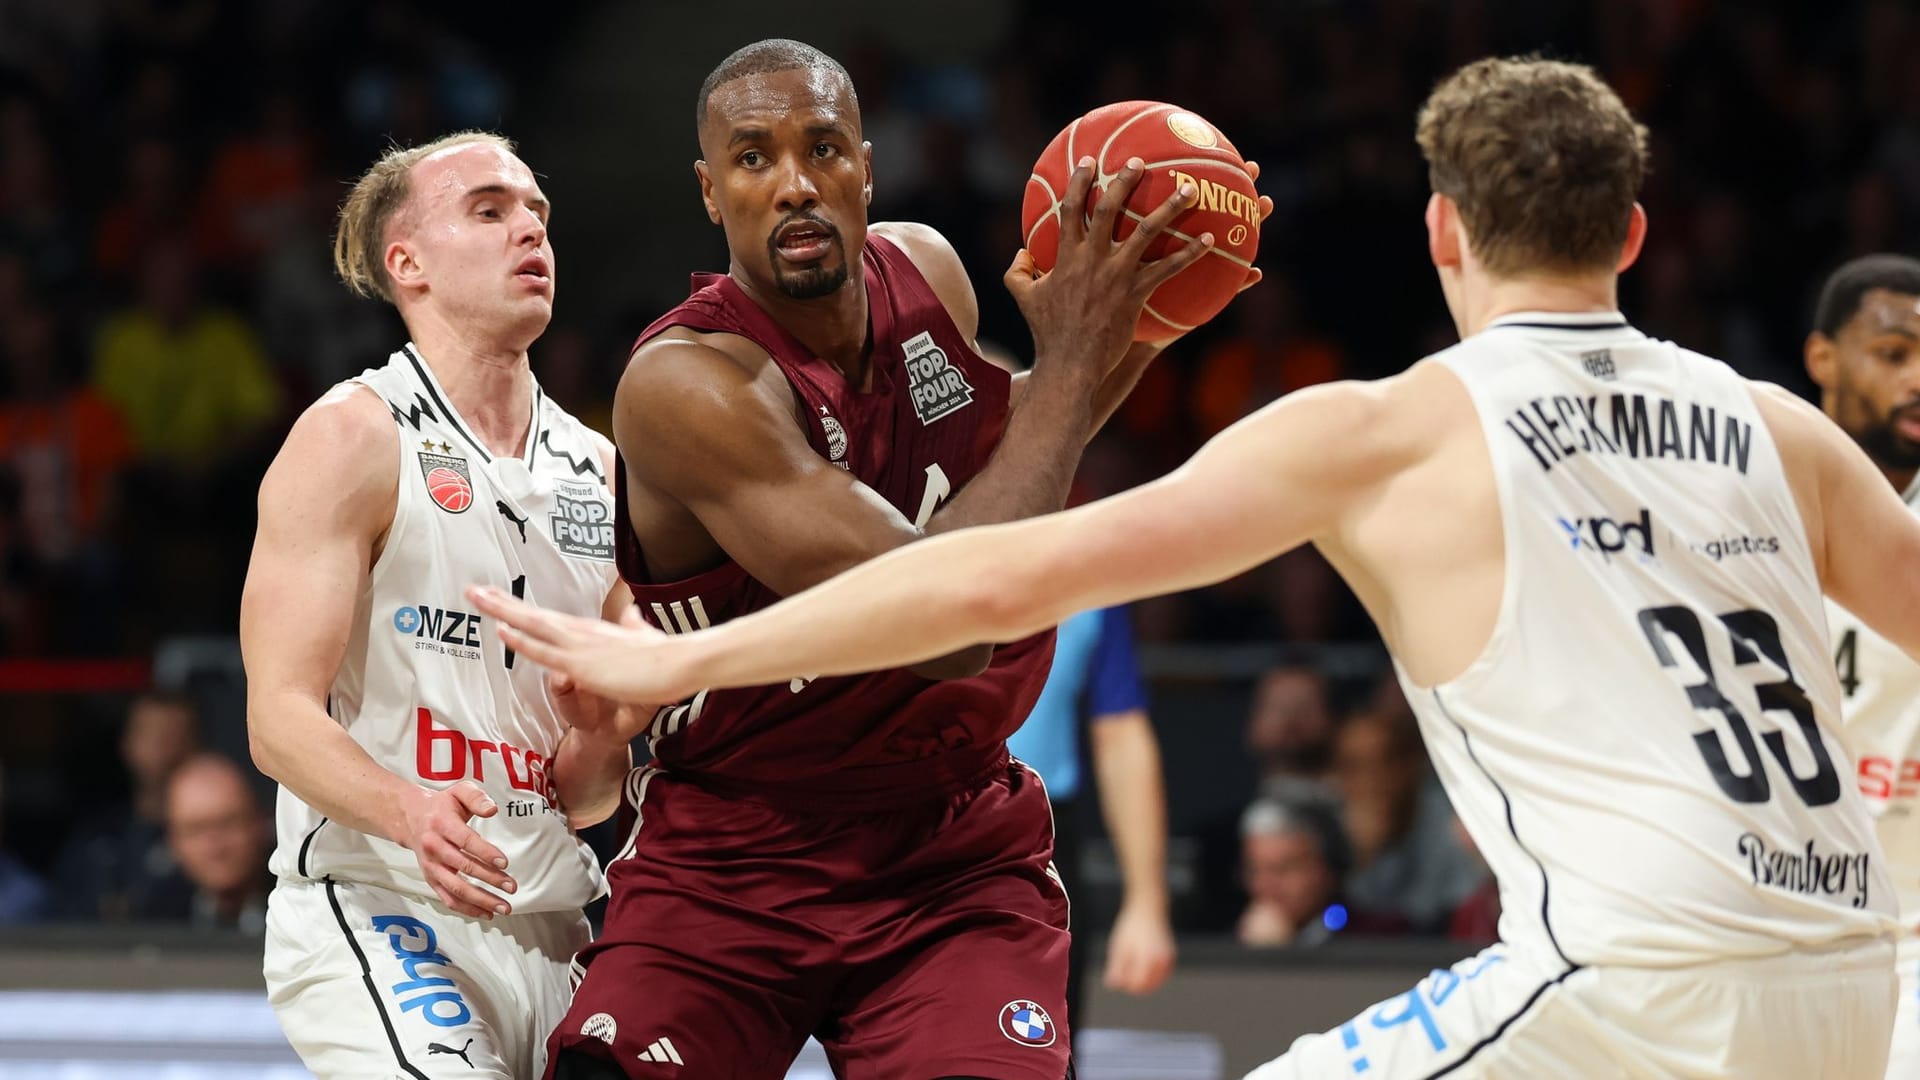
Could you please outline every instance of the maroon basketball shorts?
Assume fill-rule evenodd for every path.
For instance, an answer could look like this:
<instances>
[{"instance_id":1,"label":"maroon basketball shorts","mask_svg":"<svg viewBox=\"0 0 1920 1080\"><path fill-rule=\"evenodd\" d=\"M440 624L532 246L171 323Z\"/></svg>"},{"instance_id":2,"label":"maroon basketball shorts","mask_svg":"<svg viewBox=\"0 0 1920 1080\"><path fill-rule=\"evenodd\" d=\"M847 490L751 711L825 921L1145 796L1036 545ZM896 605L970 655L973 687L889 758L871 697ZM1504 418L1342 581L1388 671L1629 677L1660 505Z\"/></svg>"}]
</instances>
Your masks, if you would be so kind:
<instances>
[{"instance_id":1,"label":"maroon basketball shorts","mask_svg":"<svg viewBox=\"0 0 1920 1080\"><path fill-rule=\"evenodd\" d=\"M809 1034L821 1040L841 1080L923 1080L951 1075L1016 1080L1062 1080L1071 1048L1064 998L1068 963L1068 900L1051 865L1052 821L1045 790L1030 769L1011 763L968 792L902 809L860 815L800 813L718 795L650 767L635 771L627 786L632 835L609 869L614 888L603 936L580 955L585 970L567 1015L549 1038L549 1078L561 1052L598 1056L638 1079L671 1076L780 1080Z\"/></svg>"}]
</instances>

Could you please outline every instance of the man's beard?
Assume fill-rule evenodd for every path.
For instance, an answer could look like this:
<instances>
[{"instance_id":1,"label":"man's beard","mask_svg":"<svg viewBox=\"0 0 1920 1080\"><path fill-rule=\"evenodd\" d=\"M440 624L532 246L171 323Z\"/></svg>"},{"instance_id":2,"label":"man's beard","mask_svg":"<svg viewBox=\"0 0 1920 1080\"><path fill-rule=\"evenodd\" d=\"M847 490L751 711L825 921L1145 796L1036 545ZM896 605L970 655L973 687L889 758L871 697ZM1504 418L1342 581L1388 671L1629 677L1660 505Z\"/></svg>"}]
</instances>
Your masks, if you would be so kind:
<instances>
[{"instance_id":1,"label":"man's beard","mask_svg":"<svg viewBox=\"0 0 1920 1080\"><path fill-rule=\"evenodd\" d=\"M1894 423L1903 416L1920 412L1920 403L1903 406L1892 411L1885 420L1867 427L1857 436L1857 440L1869 457L1882 467L1892 469L1920 469L1920 444L1898 433Z\"/></svg>"},{"instance_id":2,"label":"man's beard","mask_svg":"<svg viewBox=\"0 0 1920 1080\"><path fill-rule=\"evenodd\" d=\"M788 298L796 300L809 300L828 296L839 290L848 280L849 270L838 230L822 218L806 212L798 212L782 221L769 236L767 241L770 261L776 287ZM789 268L782 257L777 239L781 230L795 220L804 220L816 226L830 238L831 250L842 253L842 263L830 270L820 265L795 269Z\"/></svg>"},{"instance_id":3,"label":"man's beard","mask_svg":"<svg viewBox=\"0 0 1920 1080\"><path fill-rule=\"evenodd\" d=\"M828 296L839 290L847 281L850 274L844 261L834 268L814 267L792 270L785 269L777 258L773 264L775 284L786 297L796 300L808 300Z\"/></svg>"}]
</instances>

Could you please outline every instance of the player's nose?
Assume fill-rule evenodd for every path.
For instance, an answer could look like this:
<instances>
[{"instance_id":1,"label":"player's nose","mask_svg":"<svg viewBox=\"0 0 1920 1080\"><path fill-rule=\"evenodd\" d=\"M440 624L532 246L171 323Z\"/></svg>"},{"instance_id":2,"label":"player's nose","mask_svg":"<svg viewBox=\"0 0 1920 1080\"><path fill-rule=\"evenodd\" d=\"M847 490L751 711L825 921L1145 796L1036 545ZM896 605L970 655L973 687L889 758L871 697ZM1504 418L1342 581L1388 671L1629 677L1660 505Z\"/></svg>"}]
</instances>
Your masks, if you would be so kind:
<instances>
[{"instance_id":1,"label":"player's nose","mask_svg":"<svg viewBox=\"0 0 1920 1080\"><path fill-rule=\"evenodd\" d=\"M819 189L808 169L798 159L788 158L779 167L776 193L778 210L789 211L812 207L819 202Z\"/></svg>"}]
</instances>

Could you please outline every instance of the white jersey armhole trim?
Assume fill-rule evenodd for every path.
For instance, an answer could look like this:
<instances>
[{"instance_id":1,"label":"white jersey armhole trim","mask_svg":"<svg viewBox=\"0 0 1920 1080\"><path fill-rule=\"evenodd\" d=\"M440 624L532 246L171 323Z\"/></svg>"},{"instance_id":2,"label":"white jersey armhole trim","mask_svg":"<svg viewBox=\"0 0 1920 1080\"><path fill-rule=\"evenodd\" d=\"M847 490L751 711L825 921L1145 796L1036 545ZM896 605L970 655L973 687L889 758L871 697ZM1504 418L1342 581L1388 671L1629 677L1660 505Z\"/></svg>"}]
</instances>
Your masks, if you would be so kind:
<instances>
[{"instance_id":1,"label":"white jersey armhole trim","mask_svg":"<svg viewBox=\"0 0 1920 1080\"><path fill-rule=\"evenodd\" d=\"M388 557L405 535L408 516L404 511L406 504L402 491L407 480L406 471L408 447L403 432L396 430L397 455L396 462L396 486L392 516L380 553L370 566L368 582L369 596L374 587L383 580L388 565L391 561ZM391 404L378 388L362 378L354 378L347 381L374 394L390 410Z\"/></svg>"}]
</instances>

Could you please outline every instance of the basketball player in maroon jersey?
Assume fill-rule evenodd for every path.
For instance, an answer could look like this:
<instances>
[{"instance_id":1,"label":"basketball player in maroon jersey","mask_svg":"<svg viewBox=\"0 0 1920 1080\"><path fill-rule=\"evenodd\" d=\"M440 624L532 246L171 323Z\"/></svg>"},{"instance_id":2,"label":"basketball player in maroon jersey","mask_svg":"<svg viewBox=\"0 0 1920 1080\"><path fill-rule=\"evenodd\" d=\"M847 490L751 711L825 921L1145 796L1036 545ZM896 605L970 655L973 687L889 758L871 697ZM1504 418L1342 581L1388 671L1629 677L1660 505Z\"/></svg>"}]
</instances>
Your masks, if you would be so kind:
<instances>
[{"instance_id":1,"label":"basketball player in maroon jersey","mask_svg":"<svg viewBox=\"0 0 1920 1080\"><path fill-rule=\"evenodd\" d=\"M643 616L664 632L685 632L758 609L923 535L1059 510L1083 448L1160 347L1130 345L1131 330L1151 290L1204 253L1209 235L1156 262L1141 261L1147 245L1193 197L1179 191L1122 244L1112 239L1119 208L1140 178L1137 160L1110 185L1085 226L1091 162L1073 174L1057 268L1037 278L1024 251L1006 276L1036 339L1032 376L1011 379L976 352L977 299L952 246L924 225L866 223L872 176L855 93L839 63L801 43L772 39L736 51L701 86L697 111L702 201L730 246L728 275L696 275L691 297L641 333L616 397L618 563ZM972 647L913 669L705 693L658 710L646 728L655 761L628 778L629 835L609 869L613 892L604 935L581 955L586 975L549 1046L553 1080L686 1075L779 1079L809 1035L819 1037L843 1080L955 1077L1056 1080L1070 1073L1065 1002L1068 902L1051 867L1052 829L1045 790L1004 748L1043 686L1052 650L1051 631L1010 645Z\"/></svg>"}]
</instances>

